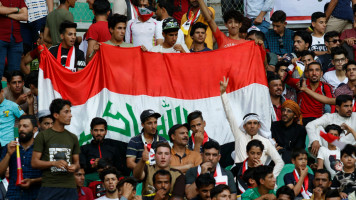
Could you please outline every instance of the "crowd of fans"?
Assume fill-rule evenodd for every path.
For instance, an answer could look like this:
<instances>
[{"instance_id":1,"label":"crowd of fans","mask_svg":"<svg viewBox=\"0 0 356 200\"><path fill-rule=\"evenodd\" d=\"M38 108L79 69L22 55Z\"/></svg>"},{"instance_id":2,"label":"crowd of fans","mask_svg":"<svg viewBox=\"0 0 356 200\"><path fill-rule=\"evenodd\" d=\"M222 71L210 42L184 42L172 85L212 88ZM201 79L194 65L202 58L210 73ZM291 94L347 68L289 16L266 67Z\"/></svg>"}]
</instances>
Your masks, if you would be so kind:
<instances>
[{"instance_id":1,"label":"crowd of fans","mask_svg":"<svg viewBox=\"0 0 356 200\"><path fill-rule=\"evenodd\" d=\"M141 0L135 1L115 0L112 9L108 0L86 0L94 15L93 23L82 38L77 36L77 25L69 8L75 7L75 0L60 0L60 5L53 11L53 0L0 0L0 77L7 82L7 87L0 89L0 140L1 144L0 169L0 199L75 199L166 200L197 199L201 200L298 199L356 199L356 146L356 121L354 97L356 93L356 21L356 8L354 0L332 0L325 5L324 12L316 12L311 15L311 26L306 30L293 30L286 28L286 13L280 9L269 14L273 7L273 0L245 0L245 16L233 9L224 11L223 20L228 32L228 37L219 29L215 21L215 10L201 0ZM226 93L230 78L221 77L220 85L221 101L235 141L234 164L226 169L218 163L230 155L221 155L221 145L205 131L206 122L201 111L191 112L187 117L187 123L174 125L168 130L169 141L157 134L157 121L162 115L150 109L142 111L140 117L142 130L140 134L131 138L128 144L121 141L105 138L108 130L107 122L102 118L93 118L90 125L92 142L80 146L76 135L64 128L71 123L71 102L63 99L54 99L48 110L38 111L38 65L42 51L46 48L62 66L74 72L84 69L103 44L126 48L140 46L143 51L166 53L187 53L202 52L234 46L249 41L253 41L267 52L264 63L273 110L271 117L273 121L272 125L266 124L256 113L244 113L242 124L238 124ZM18 127L18 141L14 141L14 127ZM319 134L325 134L334 140L324 140Z\"/></svg>"}]
</instances>

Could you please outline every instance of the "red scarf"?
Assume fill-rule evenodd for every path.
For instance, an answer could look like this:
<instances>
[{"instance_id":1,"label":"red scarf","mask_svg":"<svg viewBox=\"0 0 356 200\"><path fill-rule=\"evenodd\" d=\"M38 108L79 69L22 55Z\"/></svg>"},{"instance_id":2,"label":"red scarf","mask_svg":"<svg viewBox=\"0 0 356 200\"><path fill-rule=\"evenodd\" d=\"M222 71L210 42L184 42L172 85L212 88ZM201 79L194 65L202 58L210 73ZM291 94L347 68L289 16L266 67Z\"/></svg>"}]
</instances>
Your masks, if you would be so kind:
<instances>
[{"instance_id":1,"label":"red scarf","mask_svg":"<svg viewBox=\"0 0 356 200\"><path fill-rule=\"evenodd\" d=\"M70 66L71 57L73 53L74 46L72 47L71 47L68 53L65 65L66 68L69 68ZM62 43L61 43L58 48L57 56L57 60L62 66L61 62L61 58L62 54L61 53Z\"/></svg>"},{"instance_id":2,"label":"red scarf","mask_svg":"<svg viewBox=\"0 0 356 200\"><path fill-rule=\"evenodd\" d=\"M302 187L300 193L302 194L303 198L305 198L304 195L305 194L309 196L310 198L311 194L308 192L309 182L309 176L307 175L304 179ZM296 181L297 184L299 180L299 176L296 169L293 171L293 175Z\"/></svg>"},{"instance_id":3,"label":"red scarf","mask_svg":"<svg viewBox=\"0 0 356 200\"><path fill-rule=\"evenodd\" d=\"M206 132L204 132L204 137L202 145L206 143L207 142L209 138ZM192 137L192 141L194 145L195 144L195 140L193 135Z\"/></svg>"},{"instance_id":4,"label":"red scarf","mask_svg":"<svg viewBox=\"0 0 356 200\"><path fill-rule=\"evenodd\" d=\"M248 168L248 158L243 162L242 175L243 175Z\"/></svg>"}]
</instances>

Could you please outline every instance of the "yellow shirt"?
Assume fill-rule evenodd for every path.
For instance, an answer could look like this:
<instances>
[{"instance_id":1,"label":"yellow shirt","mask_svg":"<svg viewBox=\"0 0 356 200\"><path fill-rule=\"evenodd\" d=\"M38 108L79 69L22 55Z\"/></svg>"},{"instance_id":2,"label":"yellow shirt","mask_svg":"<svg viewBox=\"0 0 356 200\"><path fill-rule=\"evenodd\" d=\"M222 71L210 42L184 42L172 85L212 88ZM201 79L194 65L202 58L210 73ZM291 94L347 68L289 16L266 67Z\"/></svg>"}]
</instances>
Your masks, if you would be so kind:
<instances>
[{"instance_id":1,"label":"yellow shirt","mask_svg":"<svg viewBox=\"0 0 356 200\"><path fill-rule=\"evenodd\" d=\"M198 22L200 22L206 24L208 27L206 32L206 36L205 43L206 43L208 48L213 49L213 35L211 30L203 15L201 11L200 14L198 17L198 18L195 23ZM188 48L190 49L193 41L190 35L190 30L191 32L192 24L189 29L188 35L185 35L185 42ZM185 13L182 17L181 21L181 25L183 25L187 20L187 13ZM212 7L208 7L212 14L212 20L215 20L215 11ZM188 15L190 18L190 20L193 20L194 16L193 12L191 10L190 13Z\"/></svg>"}]
</instances>

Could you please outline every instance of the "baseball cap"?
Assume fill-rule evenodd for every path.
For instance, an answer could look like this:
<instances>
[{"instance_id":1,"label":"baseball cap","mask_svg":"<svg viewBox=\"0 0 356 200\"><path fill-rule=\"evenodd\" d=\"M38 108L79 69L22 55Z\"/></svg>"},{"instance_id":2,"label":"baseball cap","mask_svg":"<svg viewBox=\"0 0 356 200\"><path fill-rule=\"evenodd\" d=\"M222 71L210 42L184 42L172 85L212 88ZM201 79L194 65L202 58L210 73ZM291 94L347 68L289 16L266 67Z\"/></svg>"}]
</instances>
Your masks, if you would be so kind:
<instances>
[{"instance_id":1,"label":"baseball cap","mask_svg":"<svg viewBox=\"0 0 356 200\"><path fill-rule=\"evenodd\" d=\"M165 20L164 18L162 25L162 29L163 31L176 29L179 30L179 25L177 20L173 18L166 18Z\"/></svg>"},{"instance_id":2,"label":"baseball cap","mask_svg":"<svg viewBox=\"0 0 356 200\"><path fill-rule=\"evenodd\" d=\"M49 110L43 110L39 111L37 115L38 115L38 119L42 118L43 117L50 116L51 114Z\"/></svg>"},{"instance_id":3,"label":"baseball cap","mask_svg":"<svg viewBox=\"0 0 356 200\"><path fill-rule=\"evenodd\" d=\"M140 118L142 123L143 123L148 119L146 118L153 117L157 118L161 117L161 114L157 113L151 109L147 109L149 110L145 110L141 113Z\"/></svg>"},{"instance_id":4,"label":"baseball cap","mask_svg":"<svg viewBox=\"0 0 356 200\"><path fill-rule=\"evenodd\" d=\"M178 129L182 127L186 127L189 132L189 127L188 123L183 123L185 124L177 124L173 126L170 128L168 133L169 137L170 139L171 137L171 135Z\"/></svg>"}]
</instances>

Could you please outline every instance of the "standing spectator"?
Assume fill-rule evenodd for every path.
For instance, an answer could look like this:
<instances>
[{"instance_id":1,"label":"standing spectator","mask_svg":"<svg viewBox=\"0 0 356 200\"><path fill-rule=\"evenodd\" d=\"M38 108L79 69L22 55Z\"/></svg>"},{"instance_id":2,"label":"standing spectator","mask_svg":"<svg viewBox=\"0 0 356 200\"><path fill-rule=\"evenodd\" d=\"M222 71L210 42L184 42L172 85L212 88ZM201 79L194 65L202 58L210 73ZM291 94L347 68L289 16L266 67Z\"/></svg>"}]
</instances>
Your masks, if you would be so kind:
<instances>
[{"instance_id":1,"label":"standing spectator","mask_svg":"<svg viewBox=\"0 0 356 200\"><path fill-rule=\"evenodd\" d=\"M54 46L59 44L63 38L60 37L61 32L60 29L60 25L65 21L67 21L74 22L74 18L73 15L69 10L69 8L74 8L76 0L60 0L60 4L57 9L48 14L46 21L46 24L44 32L44 41Z\"/></svg>"},{"instance_id":2,"label":"standing spectator","mask_svg":"<svg viewBox=\"0 0 356 200\"><path fill-rule=\"evenodd\" d=\"M354 5L356 2L355 0L331 0L327 7L326 12L325 11L327 24L326 32L333 31L340 33L344 30L352 28L352 24L354 20L353 15L353 13L351 5Z\"/></svg>"},{"instance_id":3,"label":"standing spectator","mask_svg":"<svg viewBox=\"0 0 356 200\"><path fill-rule=\"evenodd\" d=\"M268 30L267 34L266 32L265 48L276 54L280 57L286 56L285 55L293 52L293 40L294 32L286 27L286 14L283 10L278 10L273 13L271 18L273 29L274 30Z\"/></svg>"},{"instance_id":4,"label":"standing spectator","mask_svg":"<svg viewBox=\"0 0 356 200\"><path fill-rule=\"evenodd\" d=\"M181 23L181 27L185 36L185 42L188 47L189 48L193 48L192 43L193 41L191 37L189 37L190 35L191 29L194 24L198 22L204 23L204 24L208 25L208 19L214 21L215 17L215 12L214 8L210 7L207 8L207 12L208 18L204 15L203 10L200 10L198 0L189 0L190 5L187 13L185 13L182 17ZM206 33L207 37L206 35L205 43L207 44L208 48L213 49L213 38L212 31L211 27L208 27Z\"/></svg>"},{"instance_id":5,"label":"standing spectator","mask_svg":"<svg viewBox=\"0 0 356 200\"><path fill-rule=\"evenodd\" d=\"M283 84L280 77L277 75L272 75L268 77L268 86L271 100L276 118L275 117L274 121L278 121L281 120L282 114L282 105L286 100L282 94L283 90Z\"/></svg>"},{"instance_id":6,"label":"standing spectator","mask_svg":"<svg viewBox=\"0 0 356 200\"><path fill-rule=\"evenodd\" d=\"M274 0L244 0L245 10L245 15L249 18L253 20L253 25L260 29L260 31L261 31L265 34L267 33L270 26L270 10L271 12L274 6Z\"/></svg>"},{"instance_id":7,"label":"standing spectator","mask_svg":"<svg viewBox=\"0 0 356 200\"><path fill-rule=\"evenodd\" d=\"M60 44L56 46L52 46L49 50L51 53L57 60L60 63L66 68L72 71L72 72L76 72L84 68L86 65L83 51L82 51L78 48L74 46L76 38L76 32L77 24L69 21L64 21L60 26L60 36L62 40Z\"/></svg>"},{"instance_id":8,"label":"standing spectator","mask_svg":"<svg viewBox=\"0 0 356 200\"><path fill-rule=\"evenodd\" d=\"M106 0L95 0L94 4L93 5L93 10L95 17L96 23L92 24L89 28L86 34L86 39L88 42L88 46L86 54L86 60L88 64L91 59L92 59L94 50L94 46L99 42L104 42L108 41L111 37L111 36L108 25L108 17L110 13L110 3Z\"/></svg>"},{"instance_id":9,"label":"standing spectator","mask_svg":"<svg viewBox=\"0 0 356 200\"><path fill-rule=\"evenodd\" d=\"M170 192L172 177L169 171L165 170L161 169L163 170L158 170L153 176L153 185L155 189L156 193L152 196L148 197L143 197L143 200L168 200L170 197Z\"/></svg>"},{"instance_id":10,"label":"standing spectator","mask_svg":"<svg viewBox=\"0 0 356 200\"><path fill-rule=\"evenodd\" d=\"M42 179L42 184L39 193L38 199L78 199L77 188L73 174L79 167L79 154L80 150L79 146L78 137L65 129L65 125L70 125L72 115L71 112L71 101L60 99L56 99L51 102L50 108L51 114L54 119L54 123L53 127L41 132L37 135L34 144L34 148L31 163L33 168L41 169L43 174Z\"/></svg>"},{"instance_id":11,"label":"standing spectator","mask_svg":"<svg viewBox=\"0 0 356 200\"><path fill-rule=\"evenodd\" d=\"M38 131L37 122L36 118L32 115L25 115L20 117L19 122L19 144L15 141L11 141L10 143L6 145L2 152L1 156L0 169L0 176L2 177L5 173L9 166L10 179L9 177L9 185L6 196L6 199L36 199L40 188L42 178L41 177L42 175L41 170L31 168L31 159L33 151L34 133ZM18 186L16 185L18 169L16 152L16 145L19 145L20 156L23 172L23 179L22 183Z\"/></svg>"},{"instance_id":12,"label":"standing spectator","mask_svg":"<svg viewBox=\"0 0 356 200\"><path fill-rule=\"evenodd\" d=\"M206 37L207 37L206 33L207 29L207 25L204 24L200 22L198 22L194 24L191 29L190 36L192 39L193 40L192 47L190 50L190 52L199 52L210 51L213 50L208 48L206 43L205 42Z\"/></svg>"},{"instance_id":13,"label":"standing spectator","mask_svg":"<svg viewBox=\"0 0 356 200\"><path fill-rule=\"evenodd\" d=\"M326 73L329 69L333 67L332 62L331 49L340 45L341 39L340 41L339 35L337 32L333 31L329 32L327 32L324 36L324 41L327 48L327 50L326 54L321 55L315 60L318 62L322 65L322 69L323 73Z\"/></svg>"},{"instance_id":14,"label":"standing spectator","mask_svg":"<svg viewBox=\"0 0 356 200\"><path fill-rule=\"evenodd\" d=\"M115 200L119 200L119 192L118 188L117 188L120 176L118 171L114 168L107 168L102 171L100 175L100 178L103 183L105 190L105 195L97 199L98 200L108 200L112 199Z\"/></svg>"},{"instance_id":15,"label":"standing spectator","mask_svg":"<svg viewBox=\"0 0 356 200\"><path fill-rule=\"evenodd\" d=\"M2 84L0 84L0 113L4 113L0 115L0 121L2 122L0 125L0 131L1 129L0 136L0 142L1 146L4 146L14 139L14 131L15 119L18 118L24 114L24 112L19 105L15 103L4 98L4 89L2 89Z\"/></svg>"},{"instance_id":16,"label":"standing spectator","mask_svg":"<svg viewBox=\"0 0 356 200\"><path fill-rule=\"evenodd\" d=\"M356 24L354 20L353 27L350 29L344 30L341 34L340 38L342 41L344 47L346 45L353 48L352 52L355 53L356 51ZM354 19L356 16L356 6L353 6L353 11ZM354 57L355 59L355 56Z\"/></svg>"},{"instance_id":17,"label":"standing spectator","mask_svg":"<svg viewBox=\"0 0 356 200\"><path fill-rule=\"evenodd\" d=\"M21 36L20 29L20 21L28 21L28 12L27 7L24 0L1 0L0 11L0 64L0 79L2 78L4 73L5 67L5 61L7 58L7 70L10 71L19 70L20 68L21 56L23 52L23 40Z\"/></svg>"},{"instance_id":18,"label":"standing spectator","mask_svg":"<svg viewBox=\"0 0 356 200\"><path fill-rule=\"evenodd\" d=\"M79 200L94 200L94 198L92 192L89 187L84 187L85 173L84 169L82 168L78 168L74 174L75 179L77 187L78 199Z\"/></svg>"},{"instance_id":19,"label":"standing spectator","mask_svg":"<svg viewBox=\"0 0 356 200\"><path fill-rule=\"evenodd\" d=\"M124 41L125 33L127 26L127 19L125 16L117 14L114 14L108 18L108 22L109 30L111 34L111 39L105 42L104 43L115 46L126 47L133 47L133 45Z\"/></svg>"},{"instance_id":20,"label":"standing spectator","mask_svg":"<svg viewBox=\"0 0 356 200\"><path fill-rule=\"evenodd\" d=\"M187 124L176 124L169 129L169 135L171 143L173 143L172 150L172 156L170 162L170 166L181 171L181 172L185 174L190 168L198 166L202 161L201 154L195 151L192 151L187 148L188 140L189 137L188 132L189 125Z\"/></svg>"},{"instance_id":21,"label":"standing spectator","mask_svg":"<svg viewBox=\"0 0 356 200\"><path fill-rule=\"evenodd\" d=\"M343 65L347 63L348 62L346 50L342 47L335 47L331 49L332 63L335 69L335 70L330 71L326 72L323 76L323 79L333 87L333 91L338 88L339 85L343 83L345 84L349 81L348 80L346 76L346 71L343 70Z\"/></svg>"},{"instance_id":22,"label":"standing spectator","mask_svg":"<svg viewBox=\"0 0 356 200\"><path fill-rule=\"evenodd\" d=\"M326 53L327 53L327 48L324 42L324 37L326 26L326 17L324 13L320 12L316 12L311 15L312 21L313 33L311 34L312 38L312 43L309 50L314 52L316 56L322 55Z\"/></svg>"},{"instance_id":23,"label":"standing spectator","mask_svg":"<svg viewBox=\"0 0 356 200\"><path fill-rule=\"evenodd\" d=\"M125 42L128 43L132 43L135 47L138 46L143 46L142 49L146 51L147 50L149 50L156 44L157 36L160 35L158 25L156 20L152 18L153 14L153 12L148 8L149 4L148 0L139 0L138 14L138 18L129 20L127 24L127 27L125 35Z\"/></svg>"}]
</instances>

